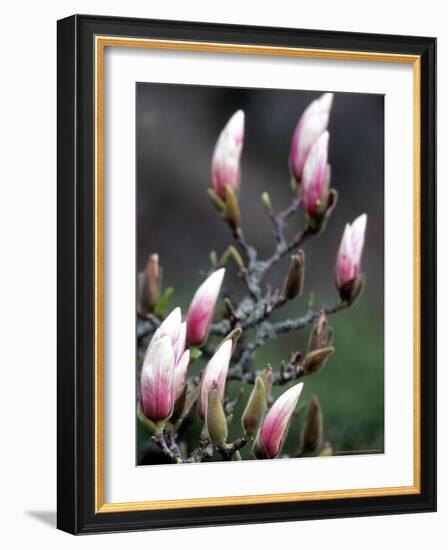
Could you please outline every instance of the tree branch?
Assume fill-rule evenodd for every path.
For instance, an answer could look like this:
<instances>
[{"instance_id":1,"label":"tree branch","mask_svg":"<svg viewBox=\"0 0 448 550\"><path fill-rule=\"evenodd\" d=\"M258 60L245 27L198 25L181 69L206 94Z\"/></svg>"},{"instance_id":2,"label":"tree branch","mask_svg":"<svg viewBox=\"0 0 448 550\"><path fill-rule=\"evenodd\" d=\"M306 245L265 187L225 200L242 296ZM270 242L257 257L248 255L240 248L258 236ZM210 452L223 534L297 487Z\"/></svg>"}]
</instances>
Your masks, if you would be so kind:
<instances>
[{"instance_id":1,"label":"tree branch","mask_svg":"<svg viewBox=\"0 0 448 550\"><path fill-rule=\"evenodd\" d=\"M298 380L304 376L304 372L298 369L291 363L282 363L279 372L272 372L272 385L284 385L294 380ZM261 375L263 371L252 371L244 372L239 365L238 365L229 369L227 379L240 381L241 383L254 384L257 376Z\"/></svg>"},{"instance_id":2,"label":"tree branch","mask_svg":"<svg viewBox=\"0 0 448 550\"><path fill-rule=\"evenodd\" d=\"M311 310L301 317L294 319L290 319L273 323L266 321L259 325L254 338L249 343L244 349L239 358L238 363L241 368L244 373L248 363L254 356L257 349L265 344L269 340L276 338L278 335L301 329L313 322L323 313L330 315L334 314L348 307L348 303L344 302L340 302L332 307L323 308L317 311Z\"/></svg>"},{"instance_id":3,"label":"tree branch","mask_svg":"<svg viewBox=\"0 0 448 550\"><path fill-rule=\"evenodd\" d=\"M182 463L183 459L180 456L180 451L179 456L169 447L165 438L165 433L157 433L151 437L152 441L160 448L164 455L168 457L174 463Z\"/></svg>"},{"instance_id":4,"label":"tree branch","mask_svg":"<svg viewBox=\"0 0 448 550\"><path fill-rule=\"evenodd\" d=\"M290 243L286 243L286 241L279 242L273 255L265 261L262 269L263 275L277 263L288 254L300 246L309 238L314 234L308 227L302 231L296 234L294 238Z\"/></svg>"},{"instance_id":5,"label":"tree branch","mask_svg":"<svg viewBox=\"0 0 448 550\"><path fill-rule=\"evenodd\" d=\"M249 440L246 436L242 436L236 440L232 443L221 447L217 447L217 451L222 455L223 460L228 461L232 460L233 456L237 452L249 442Z\"/></svg>"},{"instance_id":6,"label":"tree branch","mask_svg":"<svg viewBox=\"0 0 448 550\"><path fill-rule=\"evenodd\" d=\"M187 462L191 462L196 463L201 462L207 456L211 456L213 453L213 447L210 442L208 435L205 431L203 431L196 446L190 454L189 459L188 457Z\"/></svg>"}]
</instances>

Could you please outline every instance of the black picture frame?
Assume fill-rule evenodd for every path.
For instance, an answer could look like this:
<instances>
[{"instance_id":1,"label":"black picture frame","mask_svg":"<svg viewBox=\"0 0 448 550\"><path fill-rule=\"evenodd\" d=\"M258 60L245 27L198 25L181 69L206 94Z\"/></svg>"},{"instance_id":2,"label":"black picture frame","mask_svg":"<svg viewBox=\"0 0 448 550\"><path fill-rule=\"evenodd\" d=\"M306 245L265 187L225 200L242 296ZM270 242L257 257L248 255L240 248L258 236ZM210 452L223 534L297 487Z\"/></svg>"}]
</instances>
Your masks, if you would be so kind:
<instances>
[{"instance_id":1,"label":"black picture frame","mask_svg":"<svg viewBox=\"0 0 448 550\"><path fill-rule=\"evenodd\" d=\"M436 511L436 104L436 42L435 38L259 27L77 15L58 21L58 128L58 334L57 433L58 437L57 504L57 527L72 534L251 523ZM415 494L240 505L95 513L95 477L94 304L95 215L94 78L94 40L97 35L208 42L364 52L378 52L420 56L421 85L420 134L420 220L421 255L420 260L421 301L420 324L420 427L420 492Z\"/></svg>"}]
</instances>

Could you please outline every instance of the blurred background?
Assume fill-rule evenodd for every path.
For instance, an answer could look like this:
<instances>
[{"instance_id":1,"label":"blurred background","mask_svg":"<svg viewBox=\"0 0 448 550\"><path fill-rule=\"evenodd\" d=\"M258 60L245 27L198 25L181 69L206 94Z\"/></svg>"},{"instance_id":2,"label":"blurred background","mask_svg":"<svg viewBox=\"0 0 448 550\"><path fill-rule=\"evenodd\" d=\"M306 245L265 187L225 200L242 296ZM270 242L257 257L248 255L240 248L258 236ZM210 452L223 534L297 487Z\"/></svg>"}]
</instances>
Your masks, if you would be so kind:
<instances>
[{"instance_id":1,"label":"blurred background","mask_svg":"<svg viewBox=\"0 0 448 550\"><path fill-rule=\"evenodd\" d=\"M289 90L232 88L144 83L138 83L136 92L137 176L137 269L142 271L150 253L159 253L163 271L163 285L176 288L167 311L179 305L185 315L193 294L210 267L209 252L214 249L220 256L232 241L229 230L207 198L207 189L210 184L210 164L214 146L222 128L237 109L243 109L246 116L240 195L243 228L248 241L258 249L261 257L270 256L275 245L272 227L259 198L263 191L268 191L275 211L285 209L292 200L288 162L291 138L299 117L311 101L327 90L314 92ZM383 216L384 186L384 104L382 95L336 93L329 124L330 138L329 160L332 168L332 186L339 191L338 204L324 233L303 244L306 255L306 277L304 294L274 314L273 319L296 317L306 312L311 293L314 297L314 309L335 304L339 298L334 283L335 259L345 224L364 212L368 214L363 269L367 276L365 293L353 307L329 318L336 332L335 353L322 371L306 378L299 404L307 405L312 394L319 396L325 422L325 436L336 454L384 452L384 284L384 220ZM261 370L270 362L275 369L294 351L305 351L311 326L269 342L257 352L256 368ZM165 462L148 440L148 434L138 425L137 464ZM285 452L291 453L299 447L300 430L306 411L299 408L284 448ZM225 286L235 297L242 296L245 289L233 266L228 265ZM266 278L266 282L280 286L290 264L286 257ZM183 428L182 436L193 444L202 426L193 414ZM239 418L251 389L247 386L231 426L230 437L240 437ZM304 226L302 210L289 221L287 233L291 236ZM240 383L230 382L227 392L231 398L238 394ZM200 359L192 365L191 372L197 374L205 364ZM243 458L250 458L249 446L243 450ZM287 388L274 388L274 396Z\"/></svg>"}]
</instances>

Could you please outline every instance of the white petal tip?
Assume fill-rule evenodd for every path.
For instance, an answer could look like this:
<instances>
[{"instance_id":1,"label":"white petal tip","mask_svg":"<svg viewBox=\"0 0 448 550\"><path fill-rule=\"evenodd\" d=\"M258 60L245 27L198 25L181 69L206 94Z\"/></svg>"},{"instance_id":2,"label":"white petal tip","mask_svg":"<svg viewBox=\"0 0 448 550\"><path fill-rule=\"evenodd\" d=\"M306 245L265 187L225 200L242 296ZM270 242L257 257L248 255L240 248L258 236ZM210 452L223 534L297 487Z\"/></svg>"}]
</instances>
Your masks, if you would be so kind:
<instances>
[{"instance_id":1,"label":"white petal tip","mask_svg":"<svg viewBox=\"0 0 448 550\"><path fill-rule=\"evenodd\" d=\"M334 93L326 93L321 96L319 100L321 108L325 111L329 112L331 109L334 98Z\"/></svg>"},{"instance_id":2,"label":"white petal tip","mask_svg":"<svg viewBox=\"0 0 448 550\"><path fill-rule=\"evenodd\" d=\"M179 307L177 307L171 311L170 314L166 317L165 321L169 319L172 321L181 321L181 308Z\"/></svg>"},{"instance_id":3,"label":"white petal tip","mask_svg":"<svg viewBox=\"0 0 448 550\"><path fill-rule=\"evenodd\" d=\"M221 286L223 279L225 275L225 268L221 268L217 270L210 275L210 278L213 278L219 286Z\"/></svg>"},{"instance_id":4,"label":"white petal tip","mask_svg":"<svg viewBox=\"0 0 448 550\"><path fill-rule=\"evenodd\" d=\"M352 226L353 227L357 228L358 231L360 231L364 232L366 227L367 222L367 218L368 218L366 213L364 213L361 215L353 221Z\"/></svg>"}]
</instances>

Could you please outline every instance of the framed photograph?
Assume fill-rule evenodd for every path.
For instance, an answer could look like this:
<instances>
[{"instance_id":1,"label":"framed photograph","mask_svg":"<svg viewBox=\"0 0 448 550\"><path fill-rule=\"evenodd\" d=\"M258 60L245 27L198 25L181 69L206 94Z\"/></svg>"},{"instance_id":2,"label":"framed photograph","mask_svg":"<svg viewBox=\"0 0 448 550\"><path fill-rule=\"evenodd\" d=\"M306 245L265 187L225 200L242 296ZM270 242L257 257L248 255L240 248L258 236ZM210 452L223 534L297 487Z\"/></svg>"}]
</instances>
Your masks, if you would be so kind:
<instances>
[{"instance_id":1,"label":"framed photograph","mask_svg":"<svg viewBox=\"0 0 448 550\"><path fill-rule=\"evenodd\" d=\"M436 509L436 378L435 39L76 15L58 22L58 528L74 534L432 511Z\"/></svg>"}]
</instances>

